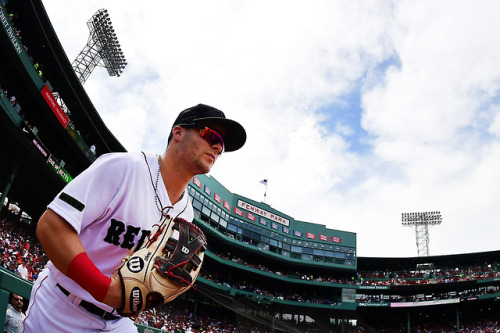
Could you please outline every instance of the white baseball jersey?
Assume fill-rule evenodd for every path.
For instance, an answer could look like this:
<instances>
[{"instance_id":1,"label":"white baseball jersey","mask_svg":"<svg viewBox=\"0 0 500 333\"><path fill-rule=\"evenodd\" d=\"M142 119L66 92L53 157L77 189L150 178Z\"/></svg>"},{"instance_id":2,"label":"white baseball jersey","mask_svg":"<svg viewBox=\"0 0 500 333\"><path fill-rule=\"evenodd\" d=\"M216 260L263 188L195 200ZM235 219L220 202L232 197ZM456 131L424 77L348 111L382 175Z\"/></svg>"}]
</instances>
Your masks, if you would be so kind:
<instances>
[{"instance_id":1,"label":"white baseball jersey","mask_svg":"<svg viewBox=\"0 0 500 333\"><path fill-rule=\"evenodd\" d=\"M87 169L69 183L47 207L66 220L76 230L89 257L105 276L111 276L129 250L133 246L138 246L146 239L155 223L162 217L158 205L166 207L171 205L162 177L159 175L155 194L155 186L159 169L158 155L138 153L112 153L101 156ZM59 271L53 264L49 262L49 280L62 286L73 295L92 303L111 313L112 308L95 300L91 295L72 280ZM174 205L168 214L175 217L179 216L188 221L193 221L193 209L186 191L180 201Z\"/></svg>"}]
</instances>

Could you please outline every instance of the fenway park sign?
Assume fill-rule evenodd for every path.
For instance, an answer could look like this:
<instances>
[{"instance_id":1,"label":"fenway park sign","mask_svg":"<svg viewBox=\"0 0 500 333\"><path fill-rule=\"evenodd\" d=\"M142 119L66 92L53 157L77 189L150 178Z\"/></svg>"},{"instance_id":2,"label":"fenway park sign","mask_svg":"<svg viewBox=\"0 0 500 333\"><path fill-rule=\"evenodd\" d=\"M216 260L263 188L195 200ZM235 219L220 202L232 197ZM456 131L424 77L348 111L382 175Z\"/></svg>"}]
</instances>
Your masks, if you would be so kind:
<instances>
[{"instance_id":1,"label":"fenway park sign","mask_svg":"<svg viewBox=\"0 0 500 333\"><path fill-rule=\"evenodd\" d=\"M268 219L286 226L290 225L290 220L283 217L270 212L255 206L241 200L238 200L237 205L238 207L246 210L250 212Z\"/></svg>"}]
</instances>

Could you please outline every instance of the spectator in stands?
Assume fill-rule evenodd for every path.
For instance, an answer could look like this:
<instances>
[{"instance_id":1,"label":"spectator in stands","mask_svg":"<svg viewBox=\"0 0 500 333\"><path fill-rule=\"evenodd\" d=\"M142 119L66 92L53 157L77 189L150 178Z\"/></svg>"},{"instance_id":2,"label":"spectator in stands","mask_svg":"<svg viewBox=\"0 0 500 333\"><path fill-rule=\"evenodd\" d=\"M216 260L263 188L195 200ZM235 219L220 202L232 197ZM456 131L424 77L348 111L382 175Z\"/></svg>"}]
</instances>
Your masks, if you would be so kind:
<instances>
[{"instance_id":1,"label":"spectator in stands","mask_svg":"<svg viewBox=\"0 0 500 333\"><path fill-rule=\"evenodd\" d=\"M19 273L17 269L17 264L15 260L9 259L9 263L8 270L13 273L17 275L19 275Z\"/></svg>"},{"instance_id":2,"label":"spectator in stands","mask_svg":"<svg viewBox=\"0 0 500 333\"><path fill-rule=\"evenodd\" d=\"M24 302L23 297L16 294L11 293L9 300L9 304L8 304L6 313L5 320L4 332L9 333L19 333L23 332L23 324L25 317L24 313L22 311Z\"/></svg>"},{"instance_id":3,"label":"spectator in stands","mask_svg":"<svg viewBox=\"0 0 500 333\"><path fill-rule=\"evenodd\" d=\"M17 269L20 276L25 279L28 279L28 269L26 266L26 262L24 258L22 258L19 264Z\"/></svg>"}]
</instances>

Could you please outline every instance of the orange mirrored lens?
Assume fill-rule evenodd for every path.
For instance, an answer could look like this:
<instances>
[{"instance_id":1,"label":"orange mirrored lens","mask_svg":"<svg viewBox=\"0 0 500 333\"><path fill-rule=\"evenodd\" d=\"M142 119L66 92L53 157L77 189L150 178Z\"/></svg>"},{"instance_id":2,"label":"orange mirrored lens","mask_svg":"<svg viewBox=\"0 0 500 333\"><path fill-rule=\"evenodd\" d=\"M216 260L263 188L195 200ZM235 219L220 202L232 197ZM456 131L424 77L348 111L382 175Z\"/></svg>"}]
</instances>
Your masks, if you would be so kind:
<instances>
[{"instance_id":1,"label":"orange mirrored lens","mask_svg":"<svg viewBox=\"0 0 500 333\"><path fill-rule=\"evenodd\" d=\"M217 132L207 127L205 127L199 131L200 135L211 145L220 144L222 148L221 153L224 151L224 142L222 136Z\"/></svg>"}]
</instances>

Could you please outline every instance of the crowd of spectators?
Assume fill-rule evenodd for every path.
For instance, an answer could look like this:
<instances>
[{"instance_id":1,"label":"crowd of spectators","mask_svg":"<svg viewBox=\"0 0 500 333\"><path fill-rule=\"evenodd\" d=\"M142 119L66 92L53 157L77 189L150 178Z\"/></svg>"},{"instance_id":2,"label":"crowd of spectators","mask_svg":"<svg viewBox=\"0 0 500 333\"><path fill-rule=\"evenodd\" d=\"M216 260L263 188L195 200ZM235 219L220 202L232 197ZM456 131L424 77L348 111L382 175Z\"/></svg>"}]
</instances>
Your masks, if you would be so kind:
<instances>
[{"instance_id":1,"label":"crowd of spectators","mask_svg":"<svg viewBox=\"0 0 500 333\"><path fill-rule=\"evenodd\" d=\"M290 278L296 279L300 279L306 281L312 281L330 283L352 285L356 285L356 280L355 275L350 277L332 276L322 276L316 275L310 272L307 273L295 271L282 271L275 269L269 267L261 263L252 262L237 256L237 255L229 253L213 252L216 255L221 258L243 266L252 268L285 277Z\"/></svg>"},{"instance_id":2,"label":"crowd of spectators","mask_svg":"<svg viewBox=\"0 0 500 333\"><path fill-rule=\"evenodd\" d=\"M18 222L13 222L13 220L17 220L18 216L10 212L0 215L0 266L30 281L35 281L39 273L47 263L47 259L37 239L25 230L26 226Z\"/></svg>"},{"instance_id":3,"label":"crowd of spectators","mask_svg":"<svg viewBox=\"0 0 500 333\"><path fill-rule=\"evenodd\" d=\"M217 308L204 307L203 313L195 315L189 310L193 305L185 299L176 299L174 303L166 304L157 308L140 313L135 319L135 323L163 330L172 333L183 333L190 327L194 325L200 326L203 333L225 333L242 332L266 333L271 332L263 326L245 319L246 318L237 318L231 319L226 311L221 311L221 308Z\"/></svg>"},{"instance_id":4,"label":"crowd of spectators","mask_svg":"<svg viewBox=\"0 0 500 333\"><path fill-rule=\"evenodd\" d=\"M444 268L435 269L423 271L417 270L411 271L389 272L358 272L357 285L367 285L378 286L427 284L454 283L463 281L480 280L500 277L500 273L498 265L494 264L486 264L484 265L468 266L464 267Z\"/></svg>"},{"instance_id":5,"label":"crowd of spectators","mask_svg":"<svg viewBox=\"0 0 500 333\"><path fill-rule=\"evenodd\" d=\"M371 272L358 272L349 277L322 276L301 272L286 272L273 269L261 263L253 262L230 253L213 252L219 257L237 264L285 277L301 279L301 280L350 285L377 286L405 285L424 284L453 283L462 281L479 280L500 277L500 268L494 264L448 268L442 268L424 271L420 270L412 270L392 272L392 271L381 272L377 271Z\"/></svg>"},{"instance_id":6,"label":"crowd of spectators","mask_svg":"<svg viewBox=\"0 0 500 333\"><path fill-rule=\"evenodd\" d=\"M199 275L219 285L239 290L243 292L248 292L258 297L255 298L259 299L258 295L263 297L261 298L274 299L295 302L301 302L315 304L323 304L334 305L338 303L330 297L326 298L318 297L306 291L298 292L300 291L289 292L277 290L267 290L250 282L229 280L206 274L202 271Z\"/></svg>"}]
</instances>

